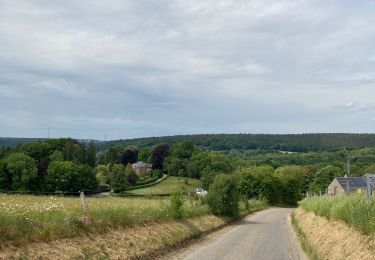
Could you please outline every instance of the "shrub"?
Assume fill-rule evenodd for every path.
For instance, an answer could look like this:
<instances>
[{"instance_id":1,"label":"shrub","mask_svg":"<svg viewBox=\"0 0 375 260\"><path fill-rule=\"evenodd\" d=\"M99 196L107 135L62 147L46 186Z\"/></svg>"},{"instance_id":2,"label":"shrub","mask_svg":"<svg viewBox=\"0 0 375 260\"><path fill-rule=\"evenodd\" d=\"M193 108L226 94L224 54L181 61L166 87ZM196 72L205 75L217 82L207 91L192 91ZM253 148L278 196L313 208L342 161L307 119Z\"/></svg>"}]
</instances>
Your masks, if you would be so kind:
<instances>
[{"instance_id":1,"label":"shrub","mask_svg":"<svg viewBox=\"0 0 375 260\"><path fill-rule=\"evenodd\" d=\"M213 182L209 188L209 192L207 196L207 202L210 208L214 214L234 217L238 216L239 211L238 207L239 199L237 193L236 185L234 179L230 175L220 174L215 177Z\"/></svg>"},{"instance_id":2,"label":"shrub","mask_svg":"<svg viewBox=\"0 0 375 260\"><path fill-rule=\"evenodd\" d=\"M183 194L181 189L177 189L173 191L171 198L171 212L172 216L176 219L178 219L182 218L183 214L183 207L184 201Z\"/></svg>"}]
</instances>

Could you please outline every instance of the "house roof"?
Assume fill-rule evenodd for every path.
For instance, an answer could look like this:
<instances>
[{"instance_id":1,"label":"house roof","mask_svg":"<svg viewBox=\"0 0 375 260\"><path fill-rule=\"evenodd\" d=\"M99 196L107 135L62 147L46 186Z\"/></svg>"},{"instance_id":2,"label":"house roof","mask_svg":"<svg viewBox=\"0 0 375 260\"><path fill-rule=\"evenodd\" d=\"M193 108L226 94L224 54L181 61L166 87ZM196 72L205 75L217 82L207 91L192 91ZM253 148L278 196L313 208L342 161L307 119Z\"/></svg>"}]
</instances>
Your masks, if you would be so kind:
<instances>
[{"instance_id":1,"label":"house roof","mask_svg":"<svg viewBox=\"0 0 375 260\"><path fill-rule=\"evenodd\" d=\"M345 189L347 186L348 182L351 189L356 188L364 188L366 187L366 183L364 178L362 177L338 177L335 179L337 179L341 186Z\"/></svg>"},{"instance_id":2,"label":"house roof","mask_svg":"<svg viewBox=\"0 0 375 260\"><path fill-rule=\"evenodd\" d=\"M135 163L130 166L137 168L138 167L152 167L152 164L145 163L141 161L139 161Z\"/></svg>"},{"instance_id":3,"label":"house roof","mask_svg":"<svg viewBox=\"0 0 375 260\"><path fill-rule=\"evenodd\" d=\"M366 189L367 187L367 181L368 179L372 187L375 187L375 174L366 174L361 177L336 177L337 180L345 191L347 191L348 187L349 186L349 189L352 190L361 188ZM349 185L348 184L349 181Z\"/></svg>"}]
</instances>

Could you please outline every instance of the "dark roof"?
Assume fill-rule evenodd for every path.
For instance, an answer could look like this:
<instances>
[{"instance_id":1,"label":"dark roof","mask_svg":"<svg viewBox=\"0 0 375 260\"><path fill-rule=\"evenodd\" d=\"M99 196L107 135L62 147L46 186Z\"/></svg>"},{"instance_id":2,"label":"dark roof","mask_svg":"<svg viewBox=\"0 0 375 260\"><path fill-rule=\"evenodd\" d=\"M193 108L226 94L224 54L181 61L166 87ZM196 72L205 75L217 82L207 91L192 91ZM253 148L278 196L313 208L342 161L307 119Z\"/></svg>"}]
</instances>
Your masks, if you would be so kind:
<instances>
[{"instance_id":1,"label":"dark roof","mask_svg":"<svg viewBox=\"0 0 375 260\"><path fill-rule=\"evenodd\" d=\"M351 189L356 188L366 188L366 183L364 178L362 177L339 177L335 178L337 179L341 186L345 189L346 189L348 181L349 181L349 185Z\"/></svg>"},{"instance_id":2,"label":"dark roof","mask_svg":"<svg viewBox=\"0 0 375 260\"><path fill-rule=\"evenodd\" d=\"M366 189L367 187L367 180L369 180L371 185L371 186L375 187L375 174L365 174L364 176L360 177L336 177L337 180L345 191L347 191L348 185L349 187L349 189L351 190L360 189L358 188ZM348 184L349 181L349 185Z\"/></svg>"}]
</instances>

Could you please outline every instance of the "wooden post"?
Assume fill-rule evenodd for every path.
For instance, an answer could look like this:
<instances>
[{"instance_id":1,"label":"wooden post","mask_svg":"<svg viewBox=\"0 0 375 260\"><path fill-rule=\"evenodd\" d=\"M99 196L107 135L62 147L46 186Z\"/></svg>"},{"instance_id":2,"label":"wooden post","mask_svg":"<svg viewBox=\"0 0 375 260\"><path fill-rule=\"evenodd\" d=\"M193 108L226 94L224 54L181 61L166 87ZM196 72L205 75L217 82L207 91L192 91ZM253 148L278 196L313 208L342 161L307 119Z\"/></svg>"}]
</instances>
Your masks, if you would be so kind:
<instances>
[{"instance_id":1,"label":"wooden post","mask_svg":"<svg viewBox=\"0 0 375 260\"><path fill-rule=\"evenodd\" d=\"M82 206L82 210L85 216L87 216L88 212L88 207L84 193L85 192L80 192L80 197Z\"/></svg>"}]
</instances>

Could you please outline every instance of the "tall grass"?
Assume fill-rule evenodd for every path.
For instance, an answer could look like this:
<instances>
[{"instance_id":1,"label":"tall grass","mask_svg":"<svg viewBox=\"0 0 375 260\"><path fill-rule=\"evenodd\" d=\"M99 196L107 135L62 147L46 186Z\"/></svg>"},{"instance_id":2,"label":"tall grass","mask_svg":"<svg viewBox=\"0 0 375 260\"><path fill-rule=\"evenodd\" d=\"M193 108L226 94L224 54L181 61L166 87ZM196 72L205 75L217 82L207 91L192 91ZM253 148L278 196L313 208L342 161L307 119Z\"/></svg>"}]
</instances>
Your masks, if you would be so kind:
<instances>
[{"instance_id":1,"label":"tall grass","mask_svg":"<svg viewBox=\"0 0 375 260\"><path fill-rule=\"evenodd\" d=\"M35 196L29 195L10 195L0 194L0 246L9 244L20 245L33 241L48 241L61 238L67 238L77 236L83 233L100 233L108 230L135 225L142 225L151 222L156 222L173 220L175 216L171 202L169 198L162 197L150 199L142 198L128 198L116 197L94 198L87 198L88 206L88 216L84 216L81 210L81 205L80 198L74 197ZM182 219L203 216L211 213L208 206L204 204L194 202L184 199L180 218ZM246 208L244 203L240 203L240 209L241 215L265 208L267 204L263 201L249 200L249 208Z\"/></svg>"},{"instance_id":2,"label":"tall grass","mask_svg":"<svg viewBox=\"0 0 375 260\"><path fill-rule=\"evenodd\" d=\"M304 199L299 205L304 209L315 213L318 215L326 217L329 219L337 220L341 220L345 222L349 225L366 234L375 234L375 200L368 200L366 196L362 195L351 195L349 196L333 196L311 197Z\"/></svg>"},{"instance_id":3,"label":"tall grass","mask_svg":"<svg viewBox=\"0 0 375 260\"><path fill-rule=\"evenodd\" d=\"M173 219L173 213L171 209L169 200L165 198L150 199L109 197L105 198L87 198L89 210L87 218L83 215L79 198L53 197L48 197L25 195L0 195L0 245L12 243L18 245L31 241L48 241L54 239L75 236L87 232L102 232L111 229L155 221L163 221ZM211 213L206 205L192 205L186 202L182 218L195 217Z\"/></svg>"}]
</instances>

